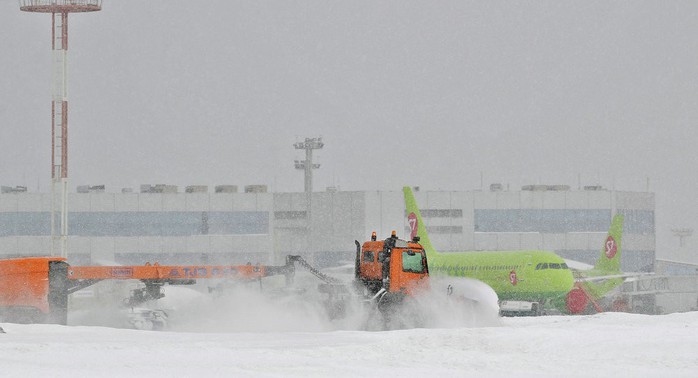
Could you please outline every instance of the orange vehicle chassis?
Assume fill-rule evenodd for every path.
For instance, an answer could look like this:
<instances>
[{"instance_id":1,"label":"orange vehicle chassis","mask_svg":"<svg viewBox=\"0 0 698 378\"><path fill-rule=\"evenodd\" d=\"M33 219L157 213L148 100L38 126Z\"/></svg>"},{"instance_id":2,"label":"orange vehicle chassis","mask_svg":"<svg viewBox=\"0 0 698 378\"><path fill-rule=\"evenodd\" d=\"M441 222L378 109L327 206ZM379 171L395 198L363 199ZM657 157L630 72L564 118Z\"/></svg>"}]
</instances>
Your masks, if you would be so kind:
<instances>
[{"instance_id":1,"label":"orange vehicle chassis","mask_svg":"<svg viewBox=\"0 0 698 378\"><path fill-rule=\"evenodd\" d=\"M295 270L294 266L295 256L288 256L286 265L282 266L241 265L235 266L162 266L156 263L139 266L70 266L63 257L35 257L0 260L0 321L26 323L67 324L68 295L103 280L119 280L136 279L145 283L145 293L141 300L162 298L160 288L165 284L193 284L198 279L214 279L259 280L264 277L275 275L285 275L288 283L292 280Z\"/></svg>"}]
</instances>

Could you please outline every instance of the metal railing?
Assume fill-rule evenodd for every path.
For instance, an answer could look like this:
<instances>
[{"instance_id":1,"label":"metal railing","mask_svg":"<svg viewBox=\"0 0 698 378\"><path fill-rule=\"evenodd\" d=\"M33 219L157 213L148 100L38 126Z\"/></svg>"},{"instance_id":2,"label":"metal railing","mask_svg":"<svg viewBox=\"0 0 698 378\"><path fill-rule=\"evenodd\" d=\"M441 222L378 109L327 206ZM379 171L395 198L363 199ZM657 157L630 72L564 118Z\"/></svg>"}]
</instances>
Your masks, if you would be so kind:
<instances>
[{"instance_id":1,"label":"metal railing","mask_svg":"<svg viewBox=\"0 0 698 378\"><path fill-rule=\"evenodd\" d=\"M52 12L61 11L72 12L70 11L79 12L96 11L101 10L102 0L19 0L20 9L24 11L45 12Z\"/></svg>"},{"instance_id":2,"label":"metal railing","mask_svg":"<svg viewBox=\"0 0 698 378\"><path fill-rule=\"evenodd\" d=\"M20 6L48 6L52 5L65 6L73 5L86 6L101 6L102 0L19 0Z\"/></svg>"}]
</instances>

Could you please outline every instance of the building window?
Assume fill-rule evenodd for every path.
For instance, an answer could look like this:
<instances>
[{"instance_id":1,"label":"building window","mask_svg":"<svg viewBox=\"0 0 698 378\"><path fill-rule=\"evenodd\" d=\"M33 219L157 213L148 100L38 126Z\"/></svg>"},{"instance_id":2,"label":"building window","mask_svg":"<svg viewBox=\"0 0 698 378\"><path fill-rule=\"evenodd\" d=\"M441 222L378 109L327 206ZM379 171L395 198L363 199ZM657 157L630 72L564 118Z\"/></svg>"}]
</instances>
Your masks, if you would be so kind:
<instances>
[{"instance_id":1,"label":"building window","mask_svg":"<svg viewBox=\"0 0 698 378\"><path fill-rule=\"evenodd\" d=\"M228 212L162 212L74 212L68 214L69 226L69 234L76 236L120 236L127 237L150 236L184 236L214 234L212 235L269 234L269 212L248 211ZM50 212L14 212L12 213L0 213L0 236L45 236L50 235Z\"/></svg>"},{"instance_id":2,"label":"building window","mask_svg":"<svg viewBox=\"0 0 698 378\"><path fill-rule=\"evenodd\" d=\"M420 213L423 218L463 218L463 209L421 209ZM405 217L409 216L408 215L406 210Z\"/></svg>"},{"instance_id":3,"label":"building window","mask_svg":"<svg viewBox=\"0 0 698 378\"><path fill-rule=\"evenodd\" d=\"M607 232L610 226L611 214L610 209L475 209L475 232L529 232L552 233L585 232ZM618 213L624 215L624 234L655 234L654 211L648 210L640 210L618 209Z\"/></svg>"},{"instance_id":4,"label":"building window","mask_svg":"<svg viewBox=\"0 0 698 378\"><path fill-rule=\"evenodd\" d=\"M278 220L287 219L306 219L307 217L307 212L305 211L277 211L275 212L274 213L274 218Z\"/></svg>"},{"instance_id":5,"label":"building window","mask_svg":"<svg viewBox=\"0 0 698 378\"><path fill-rule=\"evenodd\" d=\"M474 226L476 232L530 232L553 233L582 232L606 232L610 226L611 211L606 209L491 209L475 209Z\"/></svg>"},{"instance_id":6,"label":"building window","mask_svg":"<svg viewBox=\"0 0 698 378\"><path fill-rule=\"evenodd\" d=\"M427 233L432 234L463 234L463 226L427 226ZM411 231L410 227L405 227L405 234L410 236Z\"/></svg>"},{"instance_id":7,"label":"building window","mask_svg":"<svg viewBox=\"0 0 698 378\"><path fill-rule=\"evenodd\" d=\"M624 215L624 223L623 227L624 233L633 234L651 235L655 233L655 222L654 211L648 210L619 209L618 213Z\"/></svg>"}]
</instances>

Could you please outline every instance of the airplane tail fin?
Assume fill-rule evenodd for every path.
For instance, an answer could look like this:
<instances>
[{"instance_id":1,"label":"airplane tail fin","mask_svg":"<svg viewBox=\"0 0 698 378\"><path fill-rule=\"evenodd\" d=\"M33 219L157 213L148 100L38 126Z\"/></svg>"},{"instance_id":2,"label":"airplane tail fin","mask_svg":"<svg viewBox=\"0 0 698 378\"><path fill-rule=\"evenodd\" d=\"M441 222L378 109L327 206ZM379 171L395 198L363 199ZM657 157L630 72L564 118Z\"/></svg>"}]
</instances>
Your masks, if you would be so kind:
<instances>
[{"instance_id":1,"label":"airplane tail fin","mask_svg":"<svg viewBox=\"0 0 698 378\"><path fill-rule=\"evenodd\" d=\"M426 230L426 226L423 221L411 188L406 185L403 189L408 222L410 229L410 240L415 236L419 236L421 245L423 246L427 255L437 255L438 253L433 248Z\"/></svg>"},{"instance_id":2,"label":"airplane tail fin","mask_svg":"<svg viewBox=\"0 0 698 378\"><path fill-rule=\"evenodd\" d=\"M593 269L608 272L620 272L621 245L621 241L623 229L624 216L621 214L616 214L613 219L606 239L601 250L600 256Z\"/></svg>"}]
</instances>

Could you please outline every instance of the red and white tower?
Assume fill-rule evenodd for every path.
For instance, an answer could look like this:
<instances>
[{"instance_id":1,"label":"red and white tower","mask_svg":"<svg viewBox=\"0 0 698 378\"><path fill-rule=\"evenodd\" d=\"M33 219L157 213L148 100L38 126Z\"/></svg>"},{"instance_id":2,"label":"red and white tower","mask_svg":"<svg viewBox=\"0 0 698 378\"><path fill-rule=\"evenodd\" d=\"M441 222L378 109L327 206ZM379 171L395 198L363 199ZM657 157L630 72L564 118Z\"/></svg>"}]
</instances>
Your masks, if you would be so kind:
<instances>
[{"instance_id":1,"label":"red and white tower","mask_svg":"<svg viewBox=\"0 0 698 378\"><path fill-rule=\"evenodd\" d=\"M68 150L68 138L67 62L68 40L68 14L101 11L102 0L19 0L20 10L28 12L52 13L52 129L52 167L51 174L52 180L51 221L51 254L67 257L68 213L67 208ZM57 220L57 213L61 215Z\"/></svg>"}]
</instances>

